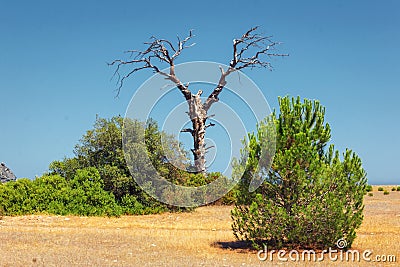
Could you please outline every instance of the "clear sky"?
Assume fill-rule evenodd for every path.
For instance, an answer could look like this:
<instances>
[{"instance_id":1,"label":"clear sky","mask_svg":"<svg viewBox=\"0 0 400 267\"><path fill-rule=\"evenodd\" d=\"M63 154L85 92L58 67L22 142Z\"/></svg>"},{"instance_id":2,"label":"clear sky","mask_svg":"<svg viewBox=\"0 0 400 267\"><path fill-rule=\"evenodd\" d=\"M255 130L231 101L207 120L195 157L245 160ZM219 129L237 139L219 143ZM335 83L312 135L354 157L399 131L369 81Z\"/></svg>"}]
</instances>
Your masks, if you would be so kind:
<instances>
[{"instance_id":1,"label":"clear sky","mask_svg":"<svg viewBox=\"0 0 400 267\"><path fill-rule=\"evenodd\" d=\"M399 137L400 59L400 1L351 1L345 0L283 1L108 1L20 1L1 1L0 16L0 110L1 118L0 143L0 160L6 163L18 177L33 177L46 171L50 162L73 154L73 147L85 132L92 127L97 114L102 117L124 114L132 94L152 73L144 71L125 84L119 98L115 98L115 81L109 81L114 70L105 63L122 56L122 51L144 47L140 44L152 35L173 39L177 34L184 36L189 29L194 29L196 45L181 56L180 61L205 60L228 63L230 59L232 39L255 25L260 25L265 33L273 35L275 40L284 42L279 51L290 53L288 58L273 60L275 71L255 70L246 72L262 89L272 108L277 108L277 97L287 95L320 100L327 110L326 117L332 128L332 141L341 152L348 147L360 154L371 184L400 184L400 175L398 170L400 145Z\"/></svg>"}]
</instances>

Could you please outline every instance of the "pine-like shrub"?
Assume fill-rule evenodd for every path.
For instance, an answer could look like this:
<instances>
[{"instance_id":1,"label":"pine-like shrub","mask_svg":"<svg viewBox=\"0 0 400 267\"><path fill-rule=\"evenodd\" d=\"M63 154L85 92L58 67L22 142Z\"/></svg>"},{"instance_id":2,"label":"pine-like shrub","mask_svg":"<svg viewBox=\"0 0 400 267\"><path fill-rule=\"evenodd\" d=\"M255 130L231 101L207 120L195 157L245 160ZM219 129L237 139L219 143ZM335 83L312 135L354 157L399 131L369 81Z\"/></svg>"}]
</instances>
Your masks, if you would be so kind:
<instances>
[{"instance_id":1,"label":"pine-like shrub","mask_svg":"<svg viewBox=\"0 0 400 267\"><path fill-rule=\"evenodd\" d=\"M276 248L283 247L320 248L334 247L338 239L345 238L349 248L356 236L356 230L361 224L363 217L363 200L366 190L366 176L359 157L350 150L346 150L341 157L332 144L326 149L331 136L330 125L324 122L325 109L316 101L285 98L279 98L280 112L279 116L275 113L257 126L257 133L249 134L247 145L243 149L243 157L234 168L240 168L245 161L245 171L239 183L239 191L235 206L231 213L233 233L238 240L252 241L254 247L259 248L263 243ZM265 147L267 142L274 142L265 137L271 136L270 130L271 124L276 130L276 151L271 168L261 168L257 165L261 157L261 147ZM253 192L249 192L250 181L254 179L265 179L261 186Z\"/></svg>"}]
</instances>

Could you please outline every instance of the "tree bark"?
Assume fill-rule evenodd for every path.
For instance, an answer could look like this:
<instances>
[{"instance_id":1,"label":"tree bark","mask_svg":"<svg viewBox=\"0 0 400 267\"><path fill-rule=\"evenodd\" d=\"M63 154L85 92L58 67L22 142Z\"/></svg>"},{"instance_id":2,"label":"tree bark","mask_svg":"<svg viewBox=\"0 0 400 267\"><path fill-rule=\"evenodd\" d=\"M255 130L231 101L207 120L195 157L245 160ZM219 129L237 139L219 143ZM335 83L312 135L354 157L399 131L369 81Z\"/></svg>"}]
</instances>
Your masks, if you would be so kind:
<instances>
[{"instance_id":1,"label":"tree bark","mask_svg":"<svg viewBox=\"0 0 400 267\"><path fill-rule=\"evenodd\" d=\"M205 146L205 136L206 128L207 112L204 108L203 104L200 97L201 97L202 91L199 91L196 95L192 95L190 101L188 101L189 107L189 114L192 124L192 128L193 144L194 148L191 150L193 154L195 171L197 173L206 173Z\"/></svg>"}]
</instances>

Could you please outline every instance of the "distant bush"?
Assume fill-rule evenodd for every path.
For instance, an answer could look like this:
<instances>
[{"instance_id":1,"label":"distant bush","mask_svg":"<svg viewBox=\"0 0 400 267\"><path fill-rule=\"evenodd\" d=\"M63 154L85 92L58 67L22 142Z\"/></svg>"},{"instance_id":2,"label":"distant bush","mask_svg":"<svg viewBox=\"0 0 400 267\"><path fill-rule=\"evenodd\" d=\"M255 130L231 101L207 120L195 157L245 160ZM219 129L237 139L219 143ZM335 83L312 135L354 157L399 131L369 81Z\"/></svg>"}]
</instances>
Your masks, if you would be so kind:
<instances>
[{"instance_id":1,"label":"distant bush","mask_svg":"<svg viewBox=\"0 0 400 267\"><path fill-rule=\"evenodd\" d=\"M169 211L168 207L160 205L146 206L141 203L137 200L135 196L131 195L124 195L119 203L120 207L121 205L122 212L123 214L128 215L137 215L154 214Z\"/></svg>"},{"instance_id":2,"label":"distant bush","mask_svg":"<svg viewBox=\"0 0 400 267\"><path fill-rule=\"evenodd\" d=\"M378 187L378 191L384 191L384 188L382 187Z\"/></svg>"},{"instance_id":3,"label":"distant bush","mask_svg":"<svg viewBox=\"0 0 400 267\"><path fill-rule=\"evenodd\" d=\"M103 189L103 183L96 168L78 169L73 178L69 181L59 175L45 175L34 180L24 179L20 179L14 182L10 182L0 185L0 209L6 215L18 215L40 213L46 213L62 215L72 214L76 215L117 216L121 215L122 209L117 203L113 195Z\"/></svg>"},{"instance_id":4,"label":"distant bush","mask_svg":"<svg viewBox=\"0 0 400 267\"><path fill-rule=\"evenodd\" d=\"M373 189L372 185L367 185L366 188L367 193L368 192L372 192L373 190Z\"/></svg>"},{"instance_id":5,"label":"distant bush","mask_svg":"<svg viewBox=\"0 0 400 267\"><path fill-rule=\"evenodd\" d=\"M111 192L104 190L104 181L100 176L99 172L94 166L82 169L77 169L74 174L71 172L68 179L58 174L47 174L34 180L24 179L18 179L17 181L0 184L0 215L18 215L42 213L61 215L106 216L120 216L121 214L132 215L152 214L170 211L178 211L193 210L188 208L181 208L167 205L159 202L147 194L142 193L137 195L125 194L118 200ZM186 186L198 186L205 185L220 178L222 182L227 178L218 173L210 173L205 175L182 172L182 176L179 177L179 181ZM212 194L218 194L221 189L217 183L215 186L207 188L202 195L194 196L186 196L192 198L198 198L199 201L207 201L207 197ZM230 200L224 198L219 200L222 204L229 203ZM184 197L175 195L172 191L170 197ZM140 196L141 201L137 200Z\"/></svg>"},{"instance_id":6,"label":"distant bush","mask_svg":"<svg viewBox=\"0 0 400 267\"><path fill-rule=\"evenodd\" d=\"M373 195L374 194L370 192L369 194L368 192L368 196L372 197Z\"/></svg>"},{"instance_id":7,"label":"distant bush","mask_svg":"<svg viewBox=\"0 0 400 267\"><path fill-rule=\"evenodd\" d=\"M191 192L184 193L171 190L165 190L163 193L163 198L168 200L168 202L173 203L173 202L177 203L181 202L192 203L210 203L210 205L228 205L234 202L235 195L233 191L228 191L231 187L230 180L225 176L218 172L212 172L205 175L201 174L188 173L184 171L180 171L180 173L176 176L175 180L175 184L184 186L189 187L201 187L207 185L207 187L203 187L203 190L198 190ZM223 197L216 200L216 196L220 196L223 195Z\"/></svg>"},{"instance_id":8,"label":"distant bush","mask_svg":"<svg viewBox=\"0 0 400 267\"><path fill-rule=\"evenodd\" d=\"M231 190L221 198L219 203L216 204L229 205L234 205L237 200L238 190L238 186L236 186L231 189L233 190Z\"/></svg>"},{"instance_id":9,"label":"distant bush","mask_svg":"<svg viewBox=\"0 0 400 267\"><path fill-rule=\"evenodd\" d=\"M389 195L389 192L385 190L384 193L384 195Z\"/></svg>"},{"instance_id":10,"label":"distant bush","mask_svg":"<svg viewBox=\"0 0 400 267\"><path fill-rule=\"evenodd\" d=\"M390 190L392 191L396 191L396 188L394 187Z\"/></svg>"},{"instance_id":11,"label":"distant bush","mask_svg":"<svg viewBox=\"0 0 400 267\"><path fill-rule=\"evenodd\" d=\"M396 189L396 191L400 191L400 187L399 185Z\"/></svg>"},{"instance_id":12,"label":"distant bush","mask_svg":"<svg viewBox=\"0 0 400 267\"><path fill-rule=\"evenodd\" d=\"M131 169L142 170L156 170L166 180L175 184L193 186L204 183L207 178L202 176L195 177L189 173L181 170L185 168L188 159L184 157L186 151L181 151L177 141L173 137L159 130L156 122L152 120L145 122L127 119L118 116L110 119L96 118L93 128L87 131L75 147L74 151L75 157L52 162L49 167L49 174L58 174L68 181L72 180L77 170L94 166L98 170L105 191L112 193L117 203L122 209L122 214L142 214L157 213L165 211L174 211L178 209L160 202L148 194L135 182L139 179L146 180L145 173L131 173L127 165L122 141L124 141L125 149L128 149L131 161L129 165ZM164 160L165 155L175 155L173 163L179 163L179 169ZM153 184L151 185L159 191L164 187ZM125 128L125 140L122 139L122 132ZM168 146L161 145L161 140L167 142ZM145 137L145 146L141 141ZM173 194L170 197L181 197Z\"/></svg>"}]
</instances>

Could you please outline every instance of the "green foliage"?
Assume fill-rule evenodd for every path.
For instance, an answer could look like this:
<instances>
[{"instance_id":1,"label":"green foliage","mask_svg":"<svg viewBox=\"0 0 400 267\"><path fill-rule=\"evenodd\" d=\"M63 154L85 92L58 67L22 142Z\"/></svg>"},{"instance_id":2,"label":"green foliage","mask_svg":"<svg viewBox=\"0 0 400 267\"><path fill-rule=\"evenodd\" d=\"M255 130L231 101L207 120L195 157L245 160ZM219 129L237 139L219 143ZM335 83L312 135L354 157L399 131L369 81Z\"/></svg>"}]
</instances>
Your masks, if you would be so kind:
<instances>
[{"instance_id":1,"label":"green foliage","mask_svg":"<svg viewBox=\"0 0 400 267\"><path fill-rule=\"evenodd\" d=\"M373 190L373 189L372 185L367 185L366 188L367 193L368 192L372 192Z\"/></svg>"},{"instance_id":2,"label":"green foliage","mask_svg":"<svg viewBox=\"0 0 400 267\"><path fill-rule=\"evenodd\" d=\"M400 191L400 187L399 185L396 189L396 191Z\"/></svg>"},{"instance_id":3,"label":"green foliage","mask_svg":"<svg viewBox=\"0 0 400 267\"><path fill-rule=\"evenodd\" d=\"M54 161L50 163L49 168L51 174L57 174L69 180L73 178L77 170L83 167L83 166L79 161L77 158L64 158L64 160L62 161Z\"/></svg>"},{"instance_id":4,"label":"green foliage","mask_svg":"<svg viewBox=\"0 0 400 267\"><path fill-rule=\"evenodd\" d=\"M97 117L93 129L88 130L74 149L75 157L53 162L49 166L50 174L58 174L68 180L72 179L78 169L93 167L97 169L100 175L104 189L114 195L123 212L127 214L141 214L156 213L168 210L167 206L157 201L142 190L135 181L146 179L145 174L152 175L154 168L166 179L177 184L184 184L187 174L163 160L166 155L182 168L184 169L187 163L186 152L181 150L178 142L171 136L159 131L157 123L151 119L146 123L128 119L119 116L107 119ZM141 177L135 172L130 173L126 163L123 148L123 142L128 152L127 155L131 168L141 170ZM146 146L142 141L145 137ZM122 132L124 127L124 138ZM165 141L163 146L161 140ZM147 159L150 159L151 165Z\"/></svg>"},{"instance_id":5,"label":"green foliage","mask_svg":"<svg viewBox=\"0 0 400 267\"><path fill-rule=\"evenodd\" d=\"M341 157L332 144L326 149L327 144L330 139L330 125L324 122L325 110L318 101L305 100L301 102L300 98L290 100L287 96L279 99L280 109L279 117L275 113L257 126L257 133L248 134L248 145L244 147L242 155L248 155L244 175L240 181L236 204L231 214L233 220L232 229L237 239L251 241L255 247L260 247L260 243L267 243L271 246L279 247L286 246L315 247L320 248L329 246L334 247L337 240L344 237L350 247L356 236L355 230L360 226L363 218L363 199L366 189L366 174L362 167L360 158L350 150L346 150ZM258 168L258 162L261 157L261 147L271 140L267 138L270 134L271 126L276 128L276 151L271 168ZM259 179L266 178L261 186L254 192L249 192L250 181L254 178ZM241 168L239 164L235 164L236 169ZM244 156L241 161L245 160Z\"/></svg>"},{"instance_id":6,"label":"green foliage","mask_svg":"<svg viewBox=\"0 0 400 267\"><path fill-rule=\"evenodd\" d=\"M382 187L378 187L378 191L384 191L384 188Z\"/></svg>"},{"instance_id":7,"label":"green foliage","mask_svg":"<svg viewBox=\"0 0 400 267\"><path fill-rule=\"evenodd\" d=\"M383 194L385 195L389 195L389 191L385 190Z\"/></svg>"},{"instance_id":8,"label":"green foliage","mask_svg":"<svg viewBox=\"0 0 400 267\"><path fill-rule=\"evenodd\" d=\"M0 185L0 208L5 215L18 215L38 213L46 213L64 215L70 214L75 215L118 216L122 213L122 209L118 205L113 195L103 189L103 183L97 170L98 169L92 168L78 169L73 177L69 180L57 174L49 175L45 175L32 181L27 179L20 179L14 182L10 182Z\"/></svg>"},{"instance_id":9,"label":"green foliage","mask_svg":"<svg viewBox=\"0 0 400 267\"><path fill-rule=\"evenodd\" d=\"M35 188L31 180L27 179L19 179L16 181L11 181L0 185L0 201L1 209L4 215L20 215L28 213L35 209L37 201L30 197L35 193Z\"/></svg>"},{"instance_id":10,"label":"green foliage","mask_svg":"<svg viewBox=\"0 0 400 267\"><path fill-rule=\"evenodd\" d=\"M206 175L190 173L186 171L190 164L186 152L182 150L180 145L174 137L158 130L157 122L150 120L146 123L119 117L114 117L110 119L97 118L93 128L87 131L74 150L75 157L53 162L50 166L50 174L58 174L68 180L72 180L77 170L89 167L95 167L99 172L105 190L111 192L115 197L124 214L146 214L166 211L187 210L166 205L159 202L142 190L135 181L145 181L150 175L155 184L143 185L152 190L163 190L165 181L154 179L155 170L165 179L173 184L191 187L195 187L205 185L214 181L221 177L219 184L215 183L196 196L189 194L184 196L178 194L174 191L163 191L164 196L172 201L174 199L195 199L199 201L208 201L207 197L221 192L228 181L228 177L223 177L218 173L210 173ZM217 203L232 204L235 194L231 192ZM129 172L129 168L140 171ZM123 144L127 153L124 155ZM130 163L128 169L126 162ZM143 138L146 144L142 143ZM164 160L167 156L168 161Z\"/></svg>"},{"instance_id":11,"label":"green foliage","mask_svg":"<svg viewBox=\"0 0 400 267\"><path fill-rule=\"evenodd\" d=\"M201 174L189 173L184 171L180 171L177 177L175 184L190 187L200 187L204 186L203 190L194 192L186 192L186 194L182 194L182 192L171 190L165 190L163 193L165 198L171 202L181 202L185 201L187 203L201 203L224 204L232 204L234 196L231 191L226 195L220 199L215 200L215 196L220 196L229 190L230 186L230 182L228 178L217 172L208 173L205 175ZM209 185L206 188L205 185Z\"/></svg>"},{"instance_id":12,"label":"green foliage","mask_svg":"<svg viewBox=\"0 0 400 267\"><path fill-rule=\"evenodd\" d=\"M196 196L190 195L182 196L172 192L163 192L169 198L196 198L203 201L210 195L219 193L223 188L220 184L226 183L227 178L218 173L210 173L206 175L189 173L183 170L189 165L186 152L181 150L178 142L171 136L159 131L156 122L150 120L145 124L140 122L119 117L114 117L108 120L100 118L96 119L93 129L87 131L74 150L75 157L53 162L49 165L49 173L35 180L21 179L15 182L0 185L0 211L7 215L13 215L39 213L89 215L113 215L117 216L121 214L149 214L170 211L182 211L191 209L172 207L157 201L138 186L135 180L145 179L144 175L150 175L155 172L153 166L162 177L175 184L192 187L205 185L220 178L221 183L215 183ZM132 168L143 170L140 177L134 171L132 176L125 162L125 157L123 149L123 142L128 152L127 156ZM232 193L229 198L221 200L222 203L232 203ZM123 140L122 132L123 126L125 128ZM169 162L163 160L167 155ZM146 145L141 141L145 137ZM154 188L154 184L147 187Z\"/></svg>"},{"instance_id":13,"label":"green foliage","mask_svg":"<svg viewBox=\"0 0 400 267\"><path fill-rule=\"evenodd\" d=\"M392 191L396 191L396 188L394 187L390 190Z\"/></svg>"},{"instance_id":14,"label":"green foliage","mask_svg":"<svg viewBox=\"0 0 400 267\"><path fill-rule=\"evenodd\" d=\"M374 194L370 192L369 191L368 196L372 197L373 195Z\"/></svg>"}]
</instances>

